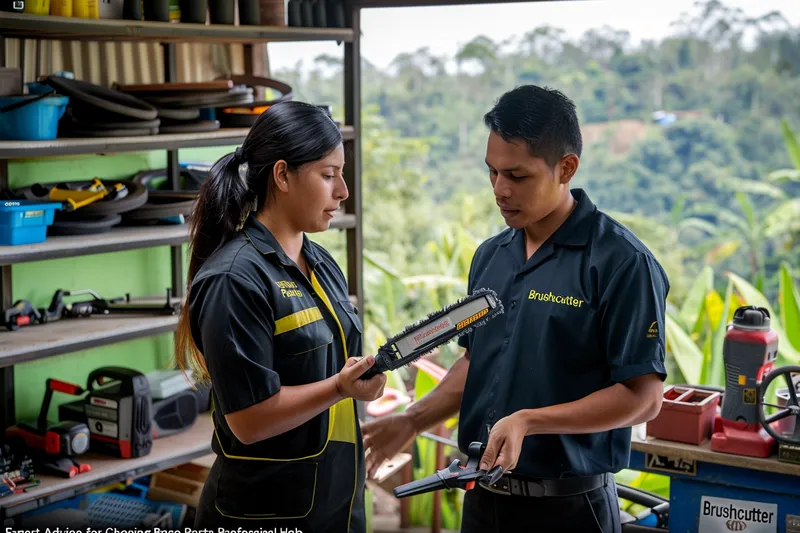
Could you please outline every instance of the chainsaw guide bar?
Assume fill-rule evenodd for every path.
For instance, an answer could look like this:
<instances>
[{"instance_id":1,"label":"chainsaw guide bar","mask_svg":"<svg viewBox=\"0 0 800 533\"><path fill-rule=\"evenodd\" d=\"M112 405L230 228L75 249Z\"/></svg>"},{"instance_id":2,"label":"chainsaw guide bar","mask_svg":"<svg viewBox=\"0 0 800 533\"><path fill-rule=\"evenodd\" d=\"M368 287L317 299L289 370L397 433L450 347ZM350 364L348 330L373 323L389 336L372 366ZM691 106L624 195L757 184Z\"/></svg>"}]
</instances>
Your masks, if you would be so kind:
<instances>
[{"instance_id":1,"label":"chainsaw guide bar","mask_svg":"<svg viewBox=\"0 0 800 533\"><path fill-rule=\"evenodd\" d=\"M484 325L504 312L502 303L495 292L490 289L476 289L472 294L429 315L425 318L409 326L405 330L389 339L378 350L375 360L375 364L362 375L360 379L368 379L378 374L405 366L415 361L435 348L455 338L468 333L476 328Z\"/></svg>"}]
</instances>

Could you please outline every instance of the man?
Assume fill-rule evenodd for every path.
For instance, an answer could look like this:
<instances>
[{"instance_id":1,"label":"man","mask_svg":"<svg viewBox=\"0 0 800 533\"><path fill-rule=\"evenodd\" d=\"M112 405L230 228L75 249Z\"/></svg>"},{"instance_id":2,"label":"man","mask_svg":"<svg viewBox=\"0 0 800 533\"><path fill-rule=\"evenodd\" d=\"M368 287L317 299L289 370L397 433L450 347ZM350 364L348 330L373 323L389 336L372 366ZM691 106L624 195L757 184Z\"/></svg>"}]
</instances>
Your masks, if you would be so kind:
<instances>
[{"instance_id":1,"label":"man","mask_svg":"<svg viewBox=\"0 0 800 533\"><path fill-rule=\"evenodd\" d=\"M487 443L480 468L502 467L505 474L493 487L479 484L465 494L461 532L620 532L620 520L614 473L628 466L632 426L654 419L660 409L665 376L665 306L670 283L655 257L630 231L597 209L583 189L569 189L578 168L582 141L574 104L559 91L528 85L507 92L484 118L489 130L486 161L495 199L508 228L478 246L469 273L469 291L483 287L497 291L506 313L458 340L466 350L434 391L401 414L380 418L363 426L369 476L385 460L404 448L421 432L460 412L459 447L464 452L473 440Z\"/></svg>"}]
</instances>

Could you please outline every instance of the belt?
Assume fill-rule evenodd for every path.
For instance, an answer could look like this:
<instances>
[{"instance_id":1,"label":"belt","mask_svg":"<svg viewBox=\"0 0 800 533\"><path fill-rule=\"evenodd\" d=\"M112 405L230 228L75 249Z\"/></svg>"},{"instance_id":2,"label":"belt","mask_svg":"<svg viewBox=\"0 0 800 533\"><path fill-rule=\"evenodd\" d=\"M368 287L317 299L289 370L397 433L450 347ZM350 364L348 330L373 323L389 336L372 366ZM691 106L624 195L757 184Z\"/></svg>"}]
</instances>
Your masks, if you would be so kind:
<instances>
[{"instance_id":1,"label":"belt","mask_svg":"<svg viewBox=\"0 0 800 533\"><path fill-rule=\"evenodd\" d=\"M536 480L524 479L510 475L504 475L494 485L488 485L484 483L479 483L480 486L488 491L499 494L529 497L551 497L580 495L605 486L608 482L610 474L597 474L599 475L556 479L540 479Z\"/></svg>"}]
</instances>

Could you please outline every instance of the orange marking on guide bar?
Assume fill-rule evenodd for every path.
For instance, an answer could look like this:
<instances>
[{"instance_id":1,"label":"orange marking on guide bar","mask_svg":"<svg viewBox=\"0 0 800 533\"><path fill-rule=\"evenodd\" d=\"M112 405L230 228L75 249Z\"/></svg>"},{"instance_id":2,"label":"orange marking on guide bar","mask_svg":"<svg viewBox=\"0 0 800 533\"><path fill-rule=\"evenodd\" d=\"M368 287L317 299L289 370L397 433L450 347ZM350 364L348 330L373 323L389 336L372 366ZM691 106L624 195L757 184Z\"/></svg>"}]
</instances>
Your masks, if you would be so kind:
<instances>
[{"instance_id":1,"label":"orange marking on guide bar","mask_svg":"<svg viewBox=\"0 0 800 533\"><path fill-rule=\"evenodd\" d=\"M456 324L456 329L458 330L462 329L467 326L473 323L479 319L489 313L488 307L487 309L484 309L468 318Z\"/></svg>"}]
</instances>

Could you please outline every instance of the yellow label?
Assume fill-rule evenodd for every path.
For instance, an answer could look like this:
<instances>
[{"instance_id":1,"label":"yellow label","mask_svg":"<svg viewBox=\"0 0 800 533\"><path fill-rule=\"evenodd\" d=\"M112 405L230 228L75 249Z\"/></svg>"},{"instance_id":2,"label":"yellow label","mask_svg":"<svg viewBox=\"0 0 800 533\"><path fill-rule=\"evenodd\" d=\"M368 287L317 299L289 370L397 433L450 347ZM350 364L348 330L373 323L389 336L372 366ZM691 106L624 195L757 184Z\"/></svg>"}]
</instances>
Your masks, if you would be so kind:
<instances>
[{"instance_id":1,"label":"yellow label","mask_svg":"<svg viewBox=\"0 0 800 533\"><path fill-rule=\"evenodd\" d=\"M536 300L546 302L552 302L560 305L564 305L576 307L581 307L584 300L576 298L572 296L566 296L553 294L552 292L542 293L533 289L529 291L528 300Z\"/></svg>"},{"instance_id":2,"label":"yellow label","mask_svg":"<svg viewBox=\"0 0 800 533\"><path fill-rule=\"evenodd\" d=\"M756 388L747 388L743 390L743 403L750 405L756 405Z\"/></svg>"},{"instance_id":3,"label":"yellow label","mask_svg":"<svg viewBox=\"0 0 800 533\"><path fill-rule=\"evenodd\" d=\"M746 385L747 378L746 375L741 375L741 373L738 377L738 384L741 385Z\"/></svg>"},{"instance_id":4,"label":"yellow label","mask_svg":"<svg viewBox=\"0 0 800 533\"><path fill-rule=\"evenodd\" d=\"M488 314L488 308L482 310L468 318L456 324L456 330L460 330L473 323L482 317Z\"/></svg>"}]
</instances>

